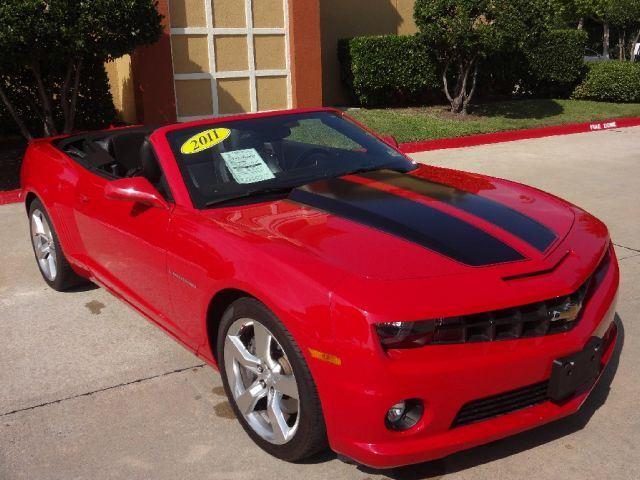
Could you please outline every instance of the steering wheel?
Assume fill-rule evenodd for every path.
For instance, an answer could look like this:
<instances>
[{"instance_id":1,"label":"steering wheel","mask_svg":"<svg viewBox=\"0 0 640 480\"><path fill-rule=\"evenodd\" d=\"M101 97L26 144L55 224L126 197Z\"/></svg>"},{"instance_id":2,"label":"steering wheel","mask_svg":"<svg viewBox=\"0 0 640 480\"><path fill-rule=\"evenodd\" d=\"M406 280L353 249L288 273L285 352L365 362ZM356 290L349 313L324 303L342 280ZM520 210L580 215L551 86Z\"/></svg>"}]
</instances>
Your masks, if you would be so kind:
<instances>
[{"instance_id":1,"label":"steering wheel","mask_svg":"<svg viewBox=\"0 0 640 480\"><path fill-rule=\"evenodd\" d=\"M325 161L331 159L331 154L324 149L320 148L314 148L307 151L302 152L290 165L290 169L294 170L295 169L307 167L317 166L319 162Z\"/></svg>"}]
</instances>

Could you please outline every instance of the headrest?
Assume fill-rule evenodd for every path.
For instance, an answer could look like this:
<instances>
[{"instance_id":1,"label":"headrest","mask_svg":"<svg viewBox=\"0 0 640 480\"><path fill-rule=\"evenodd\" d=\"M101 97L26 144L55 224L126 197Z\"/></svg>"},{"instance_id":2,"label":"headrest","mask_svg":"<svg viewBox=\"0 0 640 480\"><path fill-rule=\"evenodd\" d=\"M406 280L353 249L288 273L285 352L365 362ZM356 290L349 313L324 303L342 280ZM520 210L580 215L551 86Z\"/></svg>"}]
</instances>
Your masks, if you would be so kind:
<instances>
[{"instance_id":1,"label":"headrest","mask_svg":"<svg viewBox=\"0 0 640 480\"><path fill-rule=\"evenodd\" d=\"M145 138L139 150L140 162L141 160L142 175L153 184L157 184L160 180L162 176L162 172L152 146L148 138Z\"/></svg>"}]
</instances>

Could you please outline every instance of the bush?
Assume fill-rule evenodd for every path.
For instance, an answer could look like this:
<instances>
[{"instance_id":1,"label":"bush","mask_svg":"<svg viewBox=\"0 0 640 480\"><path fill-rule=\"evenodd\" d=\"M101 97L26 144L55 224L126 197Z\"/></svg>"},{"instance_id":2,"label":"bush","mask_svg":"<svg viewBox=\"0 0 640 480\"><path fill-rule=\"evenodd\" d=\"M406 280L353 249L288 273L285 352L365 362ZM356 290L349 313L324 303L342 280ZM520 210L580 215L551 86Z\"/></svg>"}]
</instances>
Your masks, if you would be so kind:
<instances>
[{"instance_id":1,"label":"bush","mask_svg":"<svg viewBox=\"0 0 640 480\"><path fill-rule=\"evenodd\" d=\"M420 104L430 100L442 101L440 72L441 67L435 59L427 43L420 36L388 36L358 37L340 42L339 55L342 67L342 79L355 102L367 107ZM583 30L552 30L541 34L527 46L509 52L497 51L482 62L478 82L478 97L485 99L491 99L517 96L568 97L586 73L583 58L587 35Z\"/></svg>"},{"instance_id":2,"label":"bush","mask_svg":"<svg viewBox=\"0 0 640 480\"><path fill-rule=\"evenodd\" d=\"M580 30L553 30L544 33L529 45L512 52L496 52L483 65L479 85L481 97L527 96L565 98L569 97L576 86L584 77L586 72L583 57L587 38L585 32Z\"/></svg>"},{"instance_id":3,"label":"bush","mask_svg":"<svg viewBox=\"0 0 640 480\"><path fill-rule=\"evenodd\" d=\"M484 99L508 98L524 94L522 84L524 79L529 77L529 71L528 62L524 54L521 50L516 50L511 52L497 52L488 57L481 65L478 81L478 89L477 98ZM530 93L529 89L526 93Z\"/></svg>"},{"instance_id":4,"label":"bush","mask_svg":"<svg viewBox=\"0 0 640 480\"><path fill-rule=\"evenodd\" d=\"M587 35L584 30L552 30L544 33L536 44L524 52L528 64L528 68L532 81L531 88L537 95L562 96L568 96L585 74L584 59L584 53L587 41Z\"/></svg>"},{"instance_id":5,"label":"bush","mask_svg":"<svg viewBox=\"0 0 640 480\"><path fill-rule=\"evenodd\" d=\"M417 36L386 35L378 36L359 37L341 41L339 47L339 55L342 68L342 79L354 99L363 106L394 106L420 103L437 92L441 87L437 72L437 65L426 43Z\"/></svg>"},{"instance_id":6,"label":"bush","mask_svg":"<svg viewBox=\"0 0 640 480\"><path fill-rule=\"evenodd\" d=\"M616 61L609 61L589 64L589 70L585 78L580 85L577 86L573 93L573 98L580 99L625 103L640 102L640 64L635 63Z\"/></svg>"},{"instance_id":7,"label":"bush","mask_svg":"<svg viewBox=\"0 0 640 480\"><path fill-rule=\"evenodd\" d=\"M104 128L117 121L115 110L104 65L100 63L95 65L87 65L85 72L81 79L78 96L76 115L76 130L87 130ZM39 109L36 105L38 96L33 75L27 71L20 75L12 76L11 83L7 88L7 93L18 113L33 133L38 136L43 135L43 122L38 113ZM0 136L7 136L19 133L16 125L3 104L0 101ZM60 85L62 77L62 72L51 72L47 75L49 84ZM58 109L55 113L56 119L60 121L63 113Z\"/></svg>"}]
</instances>

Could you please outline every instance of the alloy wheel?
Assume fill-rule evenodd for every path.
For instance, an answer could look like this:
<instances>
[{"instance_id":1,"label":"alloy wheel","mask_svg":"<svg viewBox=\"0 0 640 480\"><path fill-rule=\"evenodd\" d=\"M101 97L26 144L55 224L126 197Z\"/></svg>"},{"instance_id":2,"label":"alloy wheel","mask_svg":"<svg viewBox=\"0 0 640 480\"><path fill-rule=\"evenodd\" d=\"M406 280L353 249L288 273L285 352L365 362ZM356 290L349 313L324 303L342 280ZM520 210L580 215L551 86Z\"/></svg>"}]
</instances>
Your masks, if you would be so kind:
<instances>
[{"instance_id":1,"label":"alloy wheel","mask_svg":"<svg viewBox=\"0 0 640 480\"><path fill-rule=\"evenodd\" d=\"M57 275L57 256L51 228L46 217L41 210L36 209L32 212L31 219L31 234L34 250L40 269L49 281L54 281Z\"/></svg>"},{"instance_id":2,"label":"alloy wheel","mask_svg":"<svg viewBox=\"0 0 640 480\"><path fill-rule=\"evenodd\" d=\"M232 396L237 408L251 428L263 439L275 445L282 445L292 439L296 432L300 421L300 406L297 382L287 355L271 331L257 320L243 318L235 321L228 330L224 345L224 365Z\"/></svg>"}]
</instances>

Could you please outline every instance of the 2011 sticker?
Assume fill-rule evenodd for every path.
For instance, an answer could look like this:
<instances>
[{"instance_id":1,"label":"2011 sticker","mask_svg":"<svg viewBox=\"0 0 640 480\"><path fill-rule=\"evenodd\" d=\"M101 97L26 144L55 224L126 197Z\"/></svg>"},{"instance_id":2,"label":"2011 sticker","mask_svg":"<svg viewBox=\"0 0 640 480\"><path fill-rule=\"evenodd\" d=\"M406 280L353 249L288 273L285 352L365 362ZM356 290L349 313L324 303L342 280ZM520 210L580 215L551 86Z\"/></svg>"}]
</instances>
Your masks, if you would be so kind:
<instances>
[{"instance_id":1,"label":"2011 sticker","mask_svg":"<svg viewBox=\"0 0 640 480\"><path fill-rule=\"evenodd\" d=\"M194 154L213 147L227 139L230 135L231 131L226 128L213 128L197 133L184 142L180 150L182 154Z\"/></svg>"}]
</instances>

